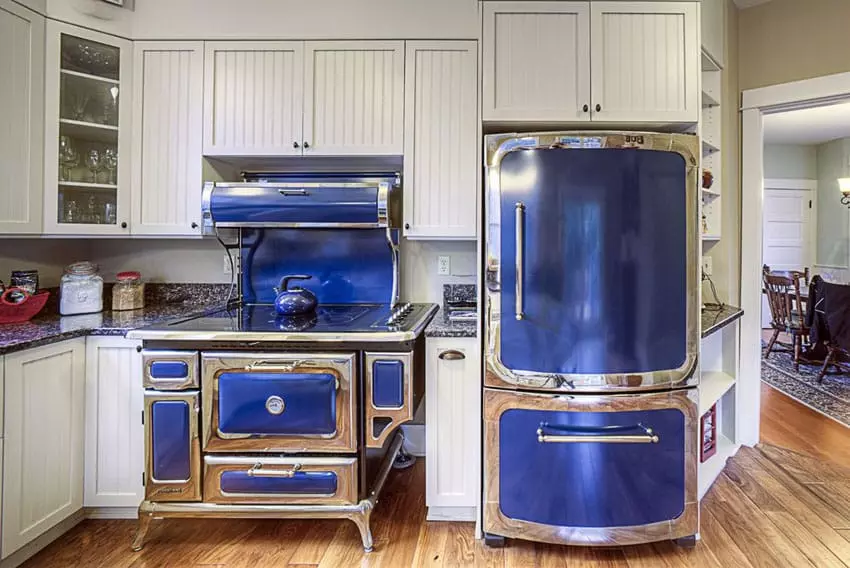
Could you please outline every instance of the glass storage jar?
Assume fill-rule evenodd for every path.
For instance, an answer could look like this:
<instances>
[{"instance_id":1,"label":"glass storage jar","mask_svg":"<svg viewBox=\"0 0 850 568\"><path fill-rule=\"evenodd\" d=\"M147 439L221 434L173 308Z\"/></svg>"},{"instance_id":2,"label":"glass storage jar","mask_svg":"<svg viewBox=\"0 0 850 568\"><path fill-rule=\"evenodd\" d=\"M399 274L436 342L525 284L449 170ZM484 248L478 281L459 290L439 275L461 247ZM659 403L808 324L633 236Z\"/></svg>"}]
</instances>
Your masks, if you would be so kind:
<instances>
[{"instance_id":1,"label":"glass storage jar","mask_svg":"<svg viewBox=\"0 0 850 568\"><path fill-rule=\"evenodd\" d=\"M98 265L85 261L71 264L66 267L60 285L60 315L71 315L102 312L103 306L103 279L98 271Z\"/></svg>"},{"instance_id":2,"label":"glass storage jar","mask_svg":"<svg viewBox=\"0 0 850 568\"><path fill-rule=\"evenodd\" d=\"M128 272L122 272L117 274L117 281L113 287L112 292L112 311L118 311L140 309L144 307L144 292L145 286L141 279L140 272L130 271Z\"/></svg>"}]
</instances>

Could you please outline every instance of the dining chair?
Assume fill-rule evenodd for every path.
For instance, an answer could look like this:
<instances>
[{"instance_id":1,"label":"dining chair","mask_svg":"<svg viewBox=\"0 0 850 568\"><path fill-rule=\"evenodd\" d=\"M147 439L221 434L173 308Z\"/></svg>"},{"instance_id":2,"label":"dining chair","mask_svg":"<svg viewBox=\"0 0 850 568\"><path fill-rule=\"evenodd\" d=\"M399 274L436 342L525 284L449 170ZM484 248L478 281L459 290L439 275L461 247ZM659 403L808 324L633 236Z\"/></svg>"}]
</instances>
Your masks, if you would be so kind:
<instances>
[{"instance_id":1,"label":"dining chair","mask_svg":"<svg viewBox=\"0 0 850 568\"><path fill-rule=\"evenodd\" d=\"M763 272L763 280L771 315L771 326L774 331L764 355L765 359L769 357L776 343L780 333L789 333L792 337L792 347L794 355L795 370L799 370L803 341L809 334L809 329L805 324L805 319L802 309L800 286L801 274L796 274L790 277L769 272Z\"/></svg>"},{"instance_id":2,"label":"dining chair","mask_svg":"<svg viewBox=\"0 0 850 568\"><path fill-rule=\"evenodd\" d=\"M773 270L767 265L763 265L763 273L770 274L792 278L796 275L802 278L804 284L807 288L810 283L810 271L809 267L804 267L803 271L797 270Z\"/></svg>"}]
</instances>

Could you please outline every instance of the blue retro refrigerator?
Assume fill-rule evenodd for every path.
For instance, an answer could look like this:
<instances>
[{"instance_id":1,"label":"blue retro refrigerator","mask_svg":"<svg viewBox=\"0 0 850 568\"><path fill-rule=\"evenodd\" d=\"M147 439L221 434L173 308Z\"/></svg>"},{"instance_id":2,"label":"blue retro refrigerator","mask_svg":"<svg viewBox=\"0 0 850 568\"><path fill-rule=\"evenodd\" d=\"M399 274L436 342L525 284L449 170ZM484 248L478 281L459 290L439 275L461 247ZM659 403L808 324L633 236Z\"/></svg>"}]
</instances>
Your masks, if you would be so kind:
<instances>
[{"instance_id":1,"label":"blue retro refrigerator","mask_svg":"<svg viewBox=\"0 0 850 568\"><path fill-rule=\"evenodd\" d=\"M627 132L499 134L486 137L485 315L483 525L487 543L498 546L506 537L575 545L624 545L663 540L689 545L698 531L697 464L698 457L699 233L699 139L693 135Z\"/></svg>"}]
</instances>

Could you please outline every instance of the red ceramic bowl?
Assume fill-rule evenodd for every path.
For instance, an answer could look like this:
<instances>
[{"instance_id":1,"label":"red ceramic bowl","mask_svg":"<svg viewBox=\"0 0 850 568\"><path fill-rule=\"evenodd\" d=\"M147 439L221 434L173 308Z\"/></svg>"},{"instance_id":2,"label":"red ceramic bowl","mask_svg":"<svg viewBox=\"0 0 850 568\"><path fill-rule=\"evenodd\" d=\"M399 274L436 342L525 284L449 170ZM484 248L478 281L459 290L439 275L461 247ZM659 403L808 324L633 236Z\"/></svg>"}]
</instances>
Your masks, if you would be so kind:
<instances>
[{"instance_id":1,"label":"red ceramic bowl","mask_svg":"<svg viewBox=\"0 0 850 568\"><path fill-rule=\"evenodd\" d=\"M5 301L5 292L2 299L0 299L0 324L4 324L19 323L29 321L43 309L49 297L49 292L44 291L34 295L30 296L23 302L18 304L13 304Z\"/></svg>"}]
</instances>

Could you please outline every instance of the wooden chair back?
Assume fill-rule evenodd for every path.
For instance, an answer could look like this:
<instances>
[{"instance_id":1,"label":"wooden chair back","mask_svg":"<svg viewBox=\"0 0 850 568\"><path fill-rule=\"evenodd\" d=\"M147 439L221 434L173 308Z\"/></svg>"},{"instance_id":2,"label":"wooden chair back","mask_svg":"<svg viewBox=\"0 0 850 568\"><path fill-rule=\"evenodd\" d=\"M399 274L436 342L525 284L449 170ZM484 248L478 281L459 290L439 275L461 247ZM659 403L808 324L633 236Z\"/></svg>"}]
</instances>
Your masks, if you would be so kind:
<instances>
[{"instance_id":1,"label":"wooden chair back","mask_svg":"<svg viewBox=\"0 0 850 568\"><path fill-rule=\"evenodd\" d=\"M810 280L810 271L809 267L805 267L802 271L798 270L773 270L767 265L763 265L763 273L789 277L790 278L797 276L801 278L806 286L809 286Z\"/></svg>"},{"instance_id":2,"label":"wooden chair back","mask_svg":"<svg viewBox=\"0 0 850 568\"><path fill-rule=\"evenodd\" d=\"M787 276L769 272L763 274L764 285L767 295L769 307L771 312L772 324L774 328L785 330L805 330L804 314L802 310L801 289L800 284L801 274L795 274L791 276Z\"/></svg>"}]
</instances>

